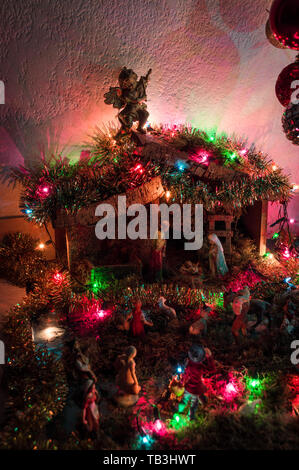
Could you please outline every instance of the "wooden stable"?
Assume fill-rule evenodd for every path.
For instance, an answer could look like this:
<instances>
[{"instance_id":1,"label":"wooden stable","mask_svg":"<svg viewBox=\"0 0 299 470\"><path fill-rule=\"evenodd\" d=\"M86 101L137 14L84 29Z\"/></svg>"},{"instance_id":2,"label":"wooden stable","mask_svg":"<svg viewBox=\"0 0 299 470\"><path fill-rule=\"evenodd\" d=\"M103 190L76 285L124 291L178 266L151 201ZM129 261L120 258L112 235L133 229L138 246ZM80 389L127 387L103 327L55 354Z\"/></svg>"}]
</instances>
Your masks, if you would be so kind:
<instances>
[{"instance_id":1,"label":"wooden stable","mask_svg":"<svg viewBox=\"0 0 299 470\"><path fill-rule=\"evenodd\" d=\"M89 205L89 207L83 208L75 215L68 214L64 211L58 211L54 226L55 230L56 248L60 256L66 256L68 266L70 269L71 263L70 229L77 226L83 226L92 228L93 232L98 219L95 215L96 209L100 202ZM158 175L148 182L139 187L129 191L125 194L113 196L103 201L105 204L109 204L114 208L116 216L121 215L118 211L118 196L126 196L126 203L125 212L131 204L141 204L146 205L152 203L159 203L160 199L164 196L165 191L162 185L161 179ZM95 239L96 243L100 241Z\"/></svg>"},{"instance_id":2,"label":"wooden stable","mask_svg":"<svg viewBox=\"0 0 299 470\"><path fill-rule=\"evenodd\" d=\"M240 223L244 229L247 234L253 239L256 245L261 256L266 253L267 231L268 209L268 201L262 200L263 201L258 201L253 205L247 207L240 219Z\"/></svg>"},{"instance_id":3,"label":"wooden stable","mask_svg":"<svg viewBox=\"0 0 299 470\"><path fill-rule=\"evenodd\" d=\"M154 136L136 134L138 141L140 158L146 161L150 158L159 160L164 159L167 164L174 166L178 160L185 162L193 176L204 182L211 182L213 186L225 181L234 181L240 177L249 177L245 172L218 165L212 160L208 166L198 164L191 159L188 153L178 150L170 144ZM208 233L215 233L222 242L226 255L231 255L233 232L233 225L239 220L245 234L249 235L255 242L260 254L264 254L266 250L267 216L268 201L258 201L252 206L240 210L238 215L231 213L207 213ZM118 210L118 194L104 201L99 202L82 209L75 215L67 214L65 210L58 212L54 225L56 241L56 248L59 253L67 258L68 267L71 263L71 244L70 229L79 226L94 228L98 220L95 216L95 208L102 202L113 205L117 216ZM140 187L129 191L125 194L126 198L126 209L129 205L137 203L145 205L160 202L165 193L161 179L158 175ZM132 250L140 243L146 252L146 245L145 240L136 240ZM100 244L94 234L94 244Z\"/></svg>"},{"instance_id":4,"label":"wooden stable","mask_svg":"<svg viewBox=\"0 0 299 470\"><path fill-rule=\"evenodd\" d=\"M235 218L231 215L218 214L216 215L208 215L209 230L209 234L215 233L222 242L223 248L225 252L229 255L231 255L231 250L232 248L231 241L233 234L232 227L232 223ZM218 227L222 222L225 227Z\"/></svg>"}]
</instances>

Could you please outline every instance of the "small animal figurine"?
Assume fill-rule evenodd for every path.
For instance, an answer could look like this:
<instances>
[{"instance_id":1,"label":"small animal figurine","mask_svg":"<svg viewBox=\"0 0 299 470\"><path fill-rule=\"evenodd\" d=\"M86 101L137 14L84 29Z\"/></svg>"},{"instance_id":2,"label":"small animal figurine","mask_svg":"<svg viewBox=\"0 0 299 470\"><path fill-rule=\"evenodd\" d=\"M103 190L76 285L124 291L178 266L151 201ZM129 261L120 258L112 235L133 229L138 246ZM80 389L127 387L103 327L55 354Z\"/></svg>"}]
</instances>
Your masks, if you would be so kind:
<instances>
[{"instance_id":1,"label":"small animal figurine","mask_svg":"<svg viewBox=\"0 0 299 470\"><path fill-rule=\"evenodd\" d=\"M199 262L195 263L192 263L192 261L185 261L185 263L179 269L182 274L201 274L202 272L202 270Z\"/></svg>"},{"instance_id":2,"label":"small animal figurine","mask_svg":"<svg viewBox=\"0 0 299 470\"><path fill-rule=\"evenodd\" d=\"M119 75L119 87L110 87L109 92L104 94L106 104L112 104L114 108L123 109L120 112L118 117L121 124L121 128L116 138L129 134L134 122L138 121L138 132L146 134L144 127L148 118L149 114L145 103L147 99L146 92L146 88L148 84L152 69L149 69L145 77L142 77L138 80L137 74L131 69L123 67Z\"/></svg>"},{"instance_id":3,"label":"small animal figurine","mask_svg":"<svg viewBox=\"0 0 299 470\"><path fill-rule=\"evenodd\" d=\"M86 383L84 400L83 407L82 420L83 424L89 433L93 433L96 437L99 429L100 415L98 407L98 403L100 398L97 390L96 389L95 384L92 380L88 380Z\"/></svg>"},{"instance_id":4,"label":"small animal figurine","mask_svg":"<svg viewBox=\"0 0 299 470\"><path fill-rule=\"evenodd\" d=\"M76 369L79 374L81 380L85 380L89 379L96 383L97 382L97 378L90 366L89 358L85 355L82 352L79 344L77 340L76 340L74 344L73 349L75 353L75 365Z\"/></svg>"},{"instance_id":5,"label":"small animal figurine","mask_svg":"<svg viewBox=\"0 0 299 470\"><path fill-rule=\"evenodd\" d=\"M210 245L209 252L209 263L211 275L214 279L217 276L225 276L228 272L228 268L226 262L222 245L219 239L216 234L213 233L208 236L208 240Z\"/></svg>"},{"instance_id":6,"label":"small animal figurine","mask_svg":"<svg viewBox=\"0 0 299 470\"><path fill-rule=\"evenodd\" d=\"M160 297L158 300L158 306L161 312L162 312L167 315L167 316L169 319L173 319L177 317L176 312L173 308L170 307L165 304L166 300L164 297Z\"/></svg>"},{"instance_id":7,"label":"small animal figurine","mask_svg":"<svg viewBox=\"0 0 299 470\"><path fill-rule=\"evenodd\" d=\"M206 336L207 332L207 330L208 322L207 322L209 314L212 310L211 307L209 307L205 306L204 308L200 309L200 318L193 323L189 328L189 333L192 335L197 335Z\"/></svg>"},{"instance_id":8,"label":"small animal figurine","mask_svg":"<svg viewBox=\"0 0 299 470\"><path fill-rule=\"evenodd\" d=\"M132 318L130 322L130 330L133 336L137 337L141 337L144 336L145 332L144 325L146 325L152 327L153 323L146 320L141 309L142 304L140 300L138 298L135 302L135 307L133 311Z\"/></svg>"}]
</instances>

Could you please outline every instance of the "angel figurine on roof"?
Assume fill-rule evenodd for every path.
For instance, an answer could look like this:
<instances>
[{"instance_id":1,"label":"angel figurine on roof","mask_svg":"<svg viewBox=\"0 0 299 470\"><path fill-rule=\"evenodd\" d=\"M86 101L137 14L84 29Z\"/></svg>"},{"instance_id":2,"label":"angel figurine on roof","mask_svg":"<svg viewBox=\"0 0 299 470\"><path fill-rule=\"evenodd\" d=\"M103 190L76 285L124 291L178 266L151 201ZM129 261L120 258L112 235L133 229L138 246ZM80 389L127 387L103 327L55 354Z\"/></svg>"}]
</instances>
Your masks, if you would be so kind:
<instances>
[{"instance_id":1,"label":"angel figurine on roof","mask_svg":"<svg viewBox=\"0 0 299 470\"><path fill-rule=\"evenodd\" d=\"M138 126L137 131L141 133L146 133L144 126L146 123L149 114L145 103L147 99L146 93L146 89L151 72L150 68L145 77L142 76L139 80L137 74L131 69L123 67L119 75L119 87L110 87L109 92L104 94L106 104L112 104L114 108L122 109L119 114L118 117L121 124L121 128L116 137L120 137L129 133L132 127L134 122L138 121Z\"/></svg>"}]
</instances>

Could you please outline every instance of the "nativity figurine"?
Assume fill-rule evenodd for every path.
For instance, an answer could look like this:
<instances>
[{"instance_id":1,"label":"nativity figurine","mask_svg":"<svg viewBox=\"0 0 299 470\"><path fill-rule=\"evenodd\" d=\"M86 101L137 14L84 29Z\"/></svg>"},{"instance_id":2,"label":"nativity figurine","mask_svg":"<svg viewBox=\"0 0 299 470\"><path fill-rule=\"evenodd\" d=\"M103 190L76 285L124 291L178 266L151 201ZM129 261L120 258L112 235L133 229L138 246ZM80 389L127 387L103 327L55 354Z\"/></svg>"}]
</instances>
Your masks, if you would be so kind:
<instances>
[{"instance_id":1,"label":"nativity figurine","mask_svg":"<svg viewBox=\"0 0 299 470\"><path fill-rule=\"evenodd\" d=\"M141 309L142 305L140 299L136 299L135 303L135 307L133 311L131 319L129 317L130 325L130 330L133 336L136 337L143 337L145 334L145 330L144 326L146 325L152 327L153 327L153 323L147 320L146 319Z\"/></svg>"},{"instance_id":2,"label":"nativity figurine","mask_svg":"<svg viewBox=\"0 0 299 470\"><path fill-rule=\"evenodd\" d=\"M98 407L98 403L100 399L99 394L96 388L93 380L88 380L86 383L85 390L83 408L82 417L82 421L84 426L88 432L88 433L92 434L96 437L99 429L100 415Z\"/></svg>"},{"instance_id":3,"label":"nativity figurine","mask_svg":"<svg viewBox=\"0 0 299 470\"><path fill-rule=\"evenodd\" d=\"M144 128L149 115L146 104L147 97L146 90L151 72L150 68L146 75L139 78L133 70L126 67L123 67L119 75L119 87L110 87L109 92L104 94L106 104L112 104L114 108L122 109L119 113L118 117L121 124L121 128L116 137L119 138L130 133L133 123L137 121L138 123L137 131L144 134L147 132Z\"/></svg>"},{"instance_id":4,"label":"nativity figurine","mask_svg":"<svg viewBox=\"0 0 299 470\"><path fill-rule=\"evenodd\" d=\"M150 282L158 282L163 280L163 259L166 253L166 247L167 241L165 237L165 232L159 231L156 234L155 238L151 240L150 268Z\"/></svg>"},{"instance_id":5,"label":"nativity figurine","mask_svg":"<svg viewBox=\"0 0 299 470\"><path fill-rule=\"evenodd\" d=\"M139 397L139 393L141 389L137 378L135 369L136 367L135 358L137 354L137 350L133 345L127 348L125 353L118 356L115 363L115 367L117 371L116 384L118 388L118 392L115 398L118 403L122 406L131 406L137 402Z\"/></svg>"},{"instance_id":6,"label":"nativity figurine","mask_svg":"<svg viewBox=\"0 0 299 470\"><path fill-rule=\"evenodd\" d=\"M97 378L91 368L89 358L84 354L83 353L77 340L74 343L73 349L75 354L75 367L80 379L83 381L86 380L91 380L95 382L97 382Z\"/></svg>"},{"instance_id":7,"label":"nativity figurine","mask_svg":"<svg viewBox=\"0 0 299 470\"><path fill-rule=\"evenodd\" d=\"M238 345L239 342L239 332L242 332L243 336L247 336L248 318L248 313L250 306L250 301L251 297L250 292L247 286L242 290L238 291L237 295L234 299L232 305L233 311L235 315L235 319L232 326L232 333L235 340Z\"/></svg>"},{"instance_id":8,"label":"nativity figurine","mask_svg":"<svg viewBox=\"0 0 299 470\"><path fill-rule=\"evenodd\" d=\"M223 248L221 242L215 233L213 233L208 236L209 246L210 244L209 251L209 264L211 276L214 278L216 277L225 276L228 272L228 268L226 262Z\"/></svg>"},{"instance_id":9,"label":"nativity figurine","mask_svg":"<svg viewBox=\"0 0 299 470\"><path fill-rule=\"evenodd\" d=\"M158 304L159 310L167 316L168 320L169 320L173 319L177 317L175 309L166 305L166 300L164 297L160 297L158 300Z\"/></svg>"},{"instance_id":10,"label":"nativity figurine","mask_svg":"<svg viewBox=\"0 0 299 470\"><path fill-rule=\"evenodd\" d=\"M190 408L189 412L191 421L195 418L195 414L199 404L206 405L207 402L206 389L202 379L205 374L215 373L216 371L215 363L210 350L209 349L197 344L193 344L188 351L188 360L186 368L181 378L181 383L185 389L182 400L179 405L178 410L179 413L183 413L190 402Z\"/></svg>"},{"instance_id":11,"label":"nativity figurine","mask_svg":"<svg viewBox=\"0 0 299 470\"><path fill-rule=\"evenodd\" d=\"M191 335L198 336L206 336L207 332L208 324L208 319L209 315L212 310L212 308L208 306L204 306L204 308L200 309L199 316L199 317L195 322L191 324L189 328L189 332Z\"/></svg>"}]
</instances>

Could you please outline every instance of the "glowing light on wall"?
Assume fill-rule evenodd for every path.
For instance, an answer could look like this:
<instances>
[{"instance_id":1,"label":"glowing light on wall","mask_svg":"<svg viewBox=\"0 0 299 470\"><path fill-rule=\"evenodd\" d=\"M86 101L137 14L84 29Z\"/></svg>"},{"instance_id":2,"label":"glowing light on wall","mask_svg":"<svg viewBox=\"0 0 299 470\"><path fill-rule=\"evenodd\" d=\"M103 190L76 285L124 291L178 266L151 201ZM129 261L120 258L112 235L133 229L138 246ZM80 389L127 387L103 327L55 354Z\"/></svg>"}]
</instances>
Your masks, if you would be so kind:
<instances>
[{"instance_id":1,"label":"glowing light on wall","mask_svg":"<svg viewBox=\"0 0 299 470\"><path fill-rule=\"evenodd\" d=\"M48 327L40 332L38 335L38 336L40 340L49 342L63 335L64 334L64 330L62 328L56 327Z\"/></svg>"}]
</instances>

